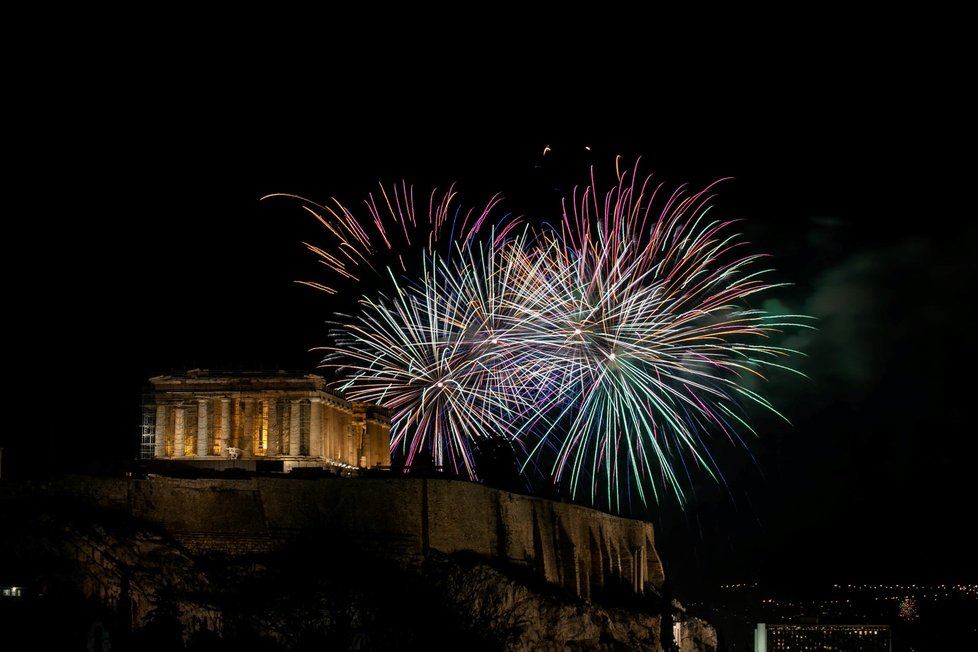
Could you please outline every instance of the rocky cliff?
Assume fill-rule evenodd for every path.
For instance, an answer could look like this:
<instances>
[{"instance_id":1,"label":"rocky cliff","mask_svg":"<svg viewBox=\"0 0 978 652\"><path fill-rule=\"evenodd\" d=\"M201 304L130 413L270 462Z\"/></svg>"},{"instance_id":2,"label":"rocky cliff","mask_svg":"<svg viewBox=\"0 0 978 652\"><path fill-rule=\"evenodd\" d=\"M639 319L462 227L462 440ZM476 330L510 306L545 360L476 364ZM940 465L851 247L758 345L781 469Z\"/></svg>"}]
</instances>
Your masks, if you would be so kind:
<instances>
[{"instance_id":1,"label":"rocky cliff","mask_svg":"<svg viewBox=\"0 0 978 652\"><path fill-rule=\"evenodd\" d=\"M638 544L651 544L651 526L566 505L506 494L468 483L381 485L358 484L359 480L248 481L114 480L77 478L43 485L0 485L0 519L5 533L0 548L0 585L10 579L28 588L22 600L0 603L0 617L17 620L7 634L67 649L98 649L98 637L111 637L111 649L278 650L335 649L388 650L660 650L673 633L668 620L673 613L660 599L661 563ZM384 505L391 492L418 496L417 514L408 499ZM690 648L689 636L682 650L710 650L708 644Z\"/></svg>"}]
</instances>

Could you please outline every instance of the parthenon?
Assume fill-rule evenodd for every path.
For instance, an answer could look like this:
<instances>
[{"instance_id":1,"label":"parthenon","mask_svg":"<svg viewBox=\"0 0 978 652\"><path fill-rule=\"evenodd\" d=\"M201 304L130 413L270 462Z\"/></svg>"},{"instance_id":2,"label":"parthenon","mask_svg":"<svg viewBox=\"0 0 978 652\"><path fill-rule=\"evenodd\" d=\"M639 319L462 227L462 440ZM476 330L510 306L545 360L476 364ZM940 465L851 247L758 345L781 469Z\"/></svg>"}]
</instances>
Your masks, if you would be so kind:
<instances>
[{"instance_id":1,"label":"parthenon","mask_svg":"<svg viewBox=\"0 0 978 652\"><path fill-rule=\"evenodd\" d=\"M193 370L182 374L156 376L149 379L151 387L143 406L142 457L146 459L178 461L189 466L218 466L221 461L241 459L246 467L260 461L267 469L287 471L300 466L332 469L355 469L390 467L390 419L385 410L373 404L348 401L325 389L325 378L313 374L263 373L224 373L213 375L207 370Z\"/></svg>"}]
</instances>

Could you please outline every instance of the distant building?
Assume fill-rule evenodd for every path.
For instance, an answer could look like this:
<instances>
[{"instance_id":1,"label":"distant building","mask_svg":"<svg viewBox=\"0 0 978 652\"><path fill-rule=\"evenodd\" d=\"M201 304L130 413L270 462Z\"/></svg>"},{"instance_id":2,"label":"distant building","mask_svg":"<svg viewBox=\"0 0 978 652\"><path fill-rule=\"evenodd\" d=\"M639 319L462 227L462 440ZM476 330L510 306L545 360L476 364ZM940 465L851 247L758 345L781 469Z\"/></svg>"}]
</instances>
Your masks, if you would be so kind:
<instances>
[{"instance_id":1,"label":"distant building","mask_svg":"<svg viewBox=\"0 0 978 652\"><path fill-rule=\"evenodd\" d=\"M891 652L892 646L890 626L886 625L789 624L772 624L758 623L755 630L755 652L821 652L825 650L844 650L848 652Z\"/></svg>"},{"instance_id":2,"label":"distant building","mask_svg":"<svg viewBox=\"0 0 978 652\"><path fill-rule=\"evenodd\" d=\"M23 588L18 586L0 586L0 597L7 598L18 598L22 597L23 592Z\"/></svg>"},{"instance_id":3,"label":"distant building","mask_svg":"<svg viewBox=\"0 0 978 652\"><path fill-rule=\"evenodd\" d=\"M180 375L161 375L149 379L150 388L143 405L141 455L143 459L179 463L183 466L223 468L232 460L235 467L288 471L298 467L345 469L390 467L390 420L386 410L369 403L351 402L325 390L325 378L311 374L211 373L207 370L194 370Z\"/></svg>"}]
</instances>

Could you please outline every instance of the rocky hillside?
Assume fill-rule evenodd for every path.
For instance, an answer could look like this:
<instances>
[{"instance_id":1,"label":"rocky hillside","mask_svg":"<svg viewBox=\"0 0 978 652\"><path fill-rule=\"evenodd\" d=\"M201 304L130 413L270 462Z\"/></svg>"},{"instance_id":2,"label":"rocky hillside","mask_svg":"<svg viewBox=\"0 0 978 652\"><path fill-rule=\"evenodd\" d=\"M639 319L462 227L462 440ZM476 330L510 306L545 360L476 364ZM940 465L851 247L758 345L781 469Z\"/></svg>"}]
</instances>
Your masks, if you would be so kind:
<instances>
[{"instance_id":1,"label":"rocky hillside","mask_svg":"<svg viewBox=\"0 0 978 652\"><path fill-rule=\"evenodd\" d=\"M9 490L0 491L0 586L23 586L22 596L0 600L0 617L7 642L52 649L173 650L483 650L522 652L564 650L663 650L672 635L669 613L655 594L605 602L586 601L544 582L525 570L503 567L471 554L447 555L432 549L420 564L394 563L373 552L362 551L329 532L315 532L279 551L233 557L193 554L159 528L121 512ZM697 625L699 634L681 642L685 652L711 650L710 628Z\"/></svg>"}]
</instances>

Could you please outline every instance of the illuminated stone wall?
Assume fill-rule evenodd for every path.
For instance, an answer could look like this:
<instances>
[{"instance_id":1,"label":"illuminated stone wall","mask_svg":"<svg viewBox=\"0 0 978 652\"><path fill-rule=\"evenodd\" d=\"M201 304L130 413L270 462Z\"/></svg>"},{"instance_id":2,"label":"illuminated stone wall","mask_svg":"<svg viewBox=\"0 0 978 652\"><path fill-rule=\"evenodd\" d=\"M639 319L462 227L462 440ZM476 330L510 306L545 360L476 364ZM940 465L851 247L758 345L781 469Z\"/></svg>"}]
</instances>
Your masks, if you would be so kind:
<instances>
[{"instance_id":1,"label":"illuminated stone wall","mask_svg":"<svg viewBox=\"0 0 978 652\"><path fill-rule=\"evenodd\" d=\"M419 563L429 549L449 554L466 552L530 571L539 578L588 599L602 590L642 594L650 585L660 589L664 580L663 569L655 548L653 526L647 522L617 517L584 507L505 492L469 482L437 479L383 478L340 479L259 478L236 480L156 478L136 480L79 477L72 480L72 494L85 496L105 507L121 509L161 526L191 551L233 555L274 550L297 538L327 536L331 546L345 546L356 555L371 554L408 563Z\"/></svg>"},{"instance_id":2,"label":"illuminated stone wall","mask_svg":"<svg viewBox=\"0 0 978 652\"><path fill-rule=\"evenodd\" d=\"M325 390L325 380L317 375L259 374L211 374L205 370L195 370L182 375L155 376L148 381L152 387L149 404L143 407L155 420L146 435L153 441L144 447L155 458L190 464L230 459L281 460L285 472L295 467L367 468L390 465L390 422L387 413L377 406L347 401Z\"/></svg>"}]
</instances>

